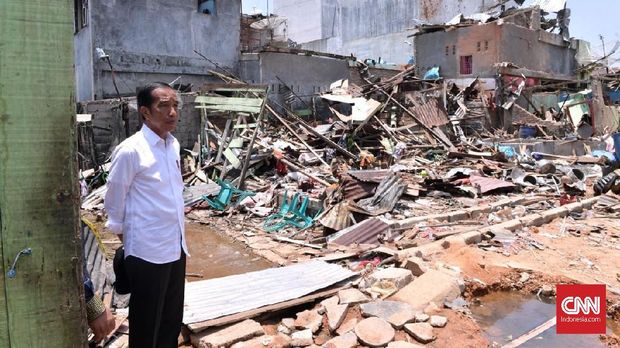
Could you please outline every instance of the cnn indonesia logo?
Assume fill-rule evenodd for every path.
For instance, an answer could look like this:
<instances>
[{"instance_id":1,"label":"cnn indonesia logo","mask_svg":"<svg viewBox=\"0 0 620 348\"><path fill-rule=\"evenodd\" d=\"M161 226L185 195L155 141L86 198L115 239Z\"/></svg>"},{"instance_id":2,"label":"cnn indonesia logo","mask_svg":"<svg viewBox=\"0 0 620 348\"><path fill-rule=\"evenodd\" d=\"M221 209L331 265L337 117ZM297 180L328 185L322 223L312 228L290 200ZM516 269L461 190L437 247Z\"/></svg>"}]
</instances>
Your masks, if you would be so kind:
<instances>
[{"instance_id":1,"label":"cnn indonesia logo","mask_svg":"<svg viewBox=\"0 0 620 348\"><path fill-rule=\"evenodd\" d=\"M557 323L556 330L557 334L606 334L606 289L605 285L592 284L578 285L559 285L556 286L557 297L556 308Z\"/></svg>"}]
</instances>

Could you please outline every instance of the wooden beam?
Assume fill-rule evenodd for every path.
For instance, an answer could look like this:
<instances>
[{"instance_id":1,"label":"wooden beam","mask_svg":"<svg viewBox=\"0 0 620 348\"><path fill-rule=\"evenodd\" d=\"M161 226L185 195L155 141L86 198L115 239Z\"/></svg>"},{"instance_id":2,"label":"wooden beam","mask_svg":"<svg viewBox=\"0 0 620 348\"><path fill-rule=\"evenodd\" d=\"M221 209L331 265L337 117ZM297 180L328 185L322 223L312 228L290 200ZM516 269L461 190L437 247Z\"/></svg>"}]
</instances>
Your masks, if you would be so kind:
<instances>
[{"instance_id":1,"label":"wooden beam","mask_svg":"<svg viewBox=\"0 0 620 348\"><path fill-rule=\"evenodd\" d=\"M263 92L264 94L264 98L261 104L261 109L259 113L258 118L256 121L256 126L252 135L245 158L243 164L237 185L237 188L242 188L247 172L252 152L256 138L260 129L261 123L264 116L264 110L267 100L268 90Z\"/></svg>"},{"instance_id":2,"label":"wooden beam","mask_svg":"<svg viewBox=\"0 0 620 348\"><path fill-rule=\"evenodd\" d=\"M324 180L319 178L316 176L310 173L300 165L292 163L292 162L282 157L281 161L285 164L292 169L297 171L322 184L327 187L331 185L331 184Z\"/></svg>"},{"instance_id":3,"label":"wooden beam","mask_svg":"<svg viewBox=\"0 0 620 348\"><path fill-rule=\"evenodd\" d=\"M334 142L330 139L319 133L312 127L306 123L306 122L296 115L291 111L283 107L286 111L288 115L294 119L299 124L308 130L310 133L326 142L331 146L344 155L356 161L360 159L355 155Z\"/></svg>"},{"instance_id":4,"label":"wooden beam","mask_svg":"<svg viewBox=\"0 0 620 348\"><path fill-rule=\"evenodd\" d=\"M77 167L75 141L75 102L73 32L73 2L56 0L33 2L17 0L2 0L0 4L0 74L2 80L0 94L0 259L0 347L85 347L87 342L82 275L83 251L78 231L80 194L77 182ZM19 251L27 247L32 248L32 254L19 257L14 279L5 275Z\"/></svg>"},{"instance_id":5,"label":"wooden beam","mask_svg":"<svg viewBox=\"0 0 620 348\"><path fill-rule=\"evenodd\" d=\"M281 123L285 126L286 129L294 136L312 153L325 165L329 165L313 148L304 141L298 133L298 132L294 131L288 123L272 108L268 105L266 105L267 110Z\"/></svg>"},{"instance_id":6,"label":"wooden beam","mask_svg":"<svg viewBox=\"0 0 620 348\"><path fill-rule=\"evenodd\" d=\"M417 123L421 127L428 133L439 141L446 149L450 149L454 148L453 144L446 142L445 136L446 135L442 136L436 133L436 131L427 126L422 122L421 122L417 116L413 114L410 110L394 99L392 99L393 103L414 119ZM362 77L362 79L373 86L377 88L377 90L381 92L389 98L390 98L390 94L389 94L381 87L371 82L367 79Z\"/></svg>"},{"instance_id":7,"label":"wooden beam","mask_svg":"<svg viewBox=\"0 0 620 348\"><path fill-rule=\"evenodd\" d=\"M215 105L233 105L248 106L259 107L262 105L263 99L257 98L251 98L229 97L218 97L202 96L198 96L195 100L196 103Z\"/></svg>"},{"instance_id":8,"label":"wooden beam","mask_svg":"<svg viewBox=\"0 0 620 348\"><path fill-rule=\"evenodd\" d=\"M236 105L200 105L195 107L198 109L204 109L218 111L246 112L257 114L261 112L261 107Z\"/></svg>"}]
</instances>

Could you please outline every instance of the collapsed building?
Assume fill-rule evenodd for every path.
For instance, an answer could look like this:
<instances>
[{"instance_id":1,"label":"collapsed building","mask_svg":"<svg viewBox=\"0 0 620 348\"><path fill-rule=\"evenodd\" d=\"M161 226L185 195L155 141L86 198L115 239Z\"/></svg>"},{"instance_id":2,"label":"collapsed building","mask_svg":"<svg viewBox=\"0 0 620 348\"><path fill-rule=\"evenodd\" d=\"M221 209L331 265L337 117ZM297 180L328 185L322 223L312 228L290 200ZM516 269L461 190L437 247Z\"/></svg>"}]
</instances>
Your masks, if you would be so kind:
<instances>
[{"instance_id":1,"label":"collapsed building","mask_svg":"<svg viewBox=\"0 0 620 348\"><path fill-rule=\"evenodd\" d=\"M483 14L459 15L447 23L419 25L414 39L418 64L400 68L371 63L346 54L318 52L293 46L279 31L282 23L273 17L242 17L241 52L237 68L212 63L205 71L209 78L187 93L181 93L180 122L175 133L182 146L182 175L186 185L184 196L188 224L208 225L279 268L187 282L183 340L195 346L350 346L384 346L404 341L445 346L457 342L465 346L487 346L470 312L482 295L501 289L553 299L555 283L605 281L616 296L613 259L620 248L620 236L613 227L620 203L616 195L593 196L592 182L617 166L619 157L610 134L618 129L617 101L618 74L593 74L595 62L579 59L582 43L568 38L564 20L543 20L540 7L516 8L507 5ZM114 146L141 127L134 97L81 102L78 129L84 195L82 209L101 219L108 157ZM620 317L620 301L612 296L606 311L611 322ZM510 341L512 345L532 339L531 331ZM550 318L535 330L547 330L556 323ZM550 267L563 270L549 276ZM512 40L524 45L515 51ZM614 341L612 332L603 339Z\"/></svg>"},{"instance_id":2,"label":"collapsed building","mask_svg":"<svg viewBox=\"0 0 620 348\"><path fill-rule=\"evenodd\" d=\"M286 20L288 38L304 49L343 55L352 54L362 60L368 59L377 63L404 64L414 62L416 57L411 54L412 43L407 39L408 29L420 24L437 24L446 22L457 13L471 14L485 11L503 5L514 5L514 1L460 1L454 0L444 1L414 0L410 1L394 0L377 1L367 0L363 1L355 0L274 0L272 13Z\"/></svg>"}]
</instances>

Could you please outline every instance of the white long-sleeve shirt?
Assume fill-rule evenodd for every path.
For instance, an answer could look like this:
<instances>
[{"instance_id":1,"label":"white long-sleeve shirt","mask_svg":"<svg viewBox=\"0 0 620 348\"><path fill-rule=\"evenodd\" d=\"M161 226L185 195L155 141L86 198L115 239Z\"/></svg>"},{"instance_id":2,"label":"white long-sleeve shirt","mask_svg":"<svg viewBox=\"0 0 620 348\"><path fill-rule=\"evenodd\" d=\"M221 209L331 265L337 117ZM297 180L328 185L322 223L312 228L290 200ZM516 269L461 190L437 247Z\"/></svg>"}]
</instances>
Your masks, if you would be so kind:
<instances>
[{"instance_id":1,"label":"white long-sleeve shirt","mask_svg":"<svg viewBox=\"0 0 620 348\"><path fill-rule=\"evenodd\" d=\"M189 256L185 240L183 186L180 164L180 144L170 133L165 141L144 124L141 130L118 145L113 153L104 205L108 216L107 227L116 234L123 234L125 257L132 255L152 263L162 264L179 260L182 249Z\"/></svg>"}]
</instances>

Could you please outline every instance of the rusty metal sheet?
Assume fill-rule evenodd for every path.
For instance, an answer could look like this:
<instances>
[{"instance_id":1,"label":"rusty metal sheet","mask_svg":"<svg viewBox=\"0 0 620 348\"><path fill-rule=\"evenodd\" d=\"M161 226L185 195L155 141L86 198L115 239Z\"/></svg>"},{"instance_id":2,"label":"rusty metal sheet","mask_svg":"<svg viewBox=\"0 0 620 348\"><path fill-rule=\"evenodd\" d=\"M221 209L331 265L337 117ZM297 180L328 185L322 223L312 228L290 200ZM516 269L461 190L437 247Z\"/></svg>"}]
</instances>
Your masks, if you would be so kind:
<instances>
[{"instance_id":1,"label":"rusty metal sheet","mask_svg":"<svg viewBox=\"0 0 620 348\"><path fill-rule=\"evenodd\" d=\"M392 210L402 195L407 185L407 184L400 175L394 173L390 173L390 176L386 177L378 186L373 197L367 198L351 204L349 209L361 213L374 216L389 212Z\"/></svg>"},{"instance_id":2,"label":"rusty metal sheet","mask_svg":"<svg viewBox=\"0 0 620 348\"><path fill-rule=\"evenodd\" d=\"M341 178L341 183L340 188L342 191L342 195L345 200L355 201L361 199L373 196L374 193L377 186L377 182L366 182L356 179L355 179L348 175L343 175Z\"/></svg>"},{"instance_id":3,"label":"rusty metal sheet","mask_svg":"<svg viewBox=\"0 0 620 348\"><path fill-rule=\"evenodd\" d=\"M478 176L470 176L469 180L472 185L478 189L481 194L484 194L493 191L501 189L514 188L515 186L513 183L498 179L494 178Z\"/></svg>"},{"instance_id":4,"label":"rusty metal sheet","mask_svg":"<svg viewBox=\"0 0 620 348\"><path fill-rule=\"evenodd\" d=\"M379 183L386 177L390 175L390 170L386 169L378 169L376 170L350 170L346 173L354 178L363 182L372 182Z\"/></svg>"},{"instance_id":5,"label":"rusty metal sheet","mask_svg":"<svg viewBox=\"0 0 620 348\"><path fill-rule=\"evenodd\" d=\"M360 244L372 244L379 245L379 235L386 235L390 233L390 228L387 223L378 218L370 218L328 237L328 243L333 243L343 245L350 245L355 243Z\"/></svg>"},{"instance_id":6,"label":"rusty metal sheet","mask_svg":"<svg viewBox=\"0 0 620 348\"><path fill-rule=\"evenodd\" d=\"M345 200L331 208L319 221L323 226L339 231L344 229L350 226L352 222L351 223L350 213L348 209L349 203Z\"/></svg>"},{"instance_id":7,"label":"rusty metal sheet","mask_svg":"<svg viewBox=\"0 0 620 348\"><path fill-rule=\"evenodd\" d=\"M448 115L437 99L433 98L429 100L429 101L422 105L410 108L410 111L416 115L419 120L429 127L441 126L445 125L449 123Z\"/></svg>"}]
</instances>

